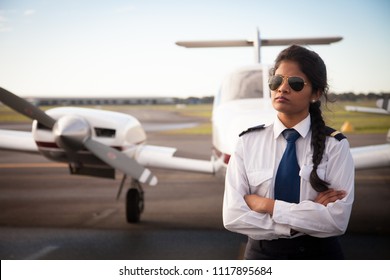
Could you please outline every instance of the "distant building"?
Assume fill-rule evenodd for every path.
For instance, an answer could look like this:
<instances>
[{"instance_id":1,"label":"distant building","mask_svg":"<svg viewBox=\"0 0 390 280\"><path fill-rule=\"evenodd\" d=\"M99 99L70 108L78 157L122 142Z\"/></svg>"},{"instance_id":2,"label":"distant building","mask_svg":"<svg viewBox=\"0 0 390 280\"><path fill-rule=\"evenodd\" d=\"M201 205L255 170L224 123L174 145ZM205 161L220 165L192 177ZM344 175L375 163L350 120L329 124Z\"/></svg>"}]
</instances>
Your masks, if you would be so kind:
<instances>
[{"instance_id":1,"label":"distant building","mask_svg":"<svg viewBox=\"0 0 390 280\"><path fill-rule=\"evenodd\" d=\"M99 105L160 105L167 104L165 105L174 104L199 104L212 103L213 98L208 97L200 98L196 98L192 97L185 99L169 97L140 97L122 98L124 97L116 98L83 98L71 97L67 98L39 97L34 98L27 98L27 100L37 106L86 106L90 105L94 106Z\"/></svg>"}]
</instances>

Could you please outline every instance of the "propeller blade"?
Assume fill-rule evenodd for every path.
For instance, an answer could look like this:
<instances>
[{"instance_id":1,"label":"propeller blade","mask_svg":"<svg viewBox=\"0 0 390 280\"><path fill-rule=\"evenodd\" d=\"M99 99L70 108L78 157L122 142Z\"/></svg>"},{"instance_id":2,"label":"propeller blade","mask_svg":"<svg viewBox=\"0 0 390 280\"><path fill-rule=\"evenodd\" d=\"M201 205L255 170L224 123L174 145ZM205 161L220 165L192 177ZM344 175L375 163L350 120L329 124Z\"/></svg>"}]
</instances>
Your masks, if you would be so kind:
<instances>
[{"instance_id":1,"label":"propeller blade","mask_svg":"<svg viewBox=\"0 0 390 280\"><path fill-rule=\"evenodd\" d=\"M150 170L146 168L141 165L135 160L112 148L89 138L84 142L84 146L100 159L109 165L138 180L143 183L146 183L150 185L157 185L157 178L152 174Z\"/></svg>"},{"instance_id":2,"label":"propeller blade","mask_svg":"<svg viewBox=\"0 0 390 280\"><path fill-rule=\"evenodd\" d=\"M14 110L34 120L34 119L46 127L52 129L56 121L48 115L43 111L33 105L24 99L0 87L0 101Z\"/></svg>"}]
</instances>

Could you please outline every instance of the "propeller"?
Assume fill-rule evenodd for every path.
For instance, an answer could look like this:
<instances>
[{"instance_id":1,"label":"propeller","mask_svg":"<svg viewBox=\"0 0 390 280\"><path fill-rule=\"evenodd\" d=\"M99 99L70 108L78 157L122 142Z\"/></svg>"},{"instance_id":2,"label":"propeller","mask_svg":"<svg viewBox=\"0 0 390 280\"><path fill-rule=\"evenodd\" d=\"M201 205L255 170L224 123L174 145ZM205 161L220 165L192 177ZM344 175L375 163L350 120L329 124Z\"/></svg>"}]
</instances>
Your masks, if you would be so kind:
<instances>
[{"instance_id":1,"label":"propeller","mask_svg":"<svg viewBox=\"0 0 390 280\"><path fill-rule=\"evenodd\" d=\"M149 184L153 186L157 184L157 178L152 174L150 170L146 168L141 165L135 160L128 157L122 153L114 149L92 139L89 138L84 141L84 146L98 157L109 165L119 170L133 178L137 178L140 182Z\"/></svg>"},{"instance_id":2,"label":"propeller","mask_svg":"<svg viewBox=\"0 0 390 280\"><path fill-rule=\"evenodd\" d=\"M34 120L34 119L46 127L52 129L55 123L55 120L49 116L44 112L30 103L16 95L0 87L0 101L9 107L27 117Z\"/></svg>"},{"instance_id":3,"label":"propeller","mask_svg":"<svg viewBox=\"0 0 390 280\"><path fill-rule=\"evenodd\" d=\"M16 111L32 119L34 119L48 128L52 129L57 144L67 152L72 153L85 147L97 157L110 166L121 171L126 174L139 181L151 185L157 185L157 178L152 174L150 170L141 165L135 160L125 155L117 150L92 139L91 134L91 129L89 123L83 118L79 116L64 116L58 119L57 121L38 108L33 105L22 98L0 87L0 101Z\"/></svg>"}]
</instances>

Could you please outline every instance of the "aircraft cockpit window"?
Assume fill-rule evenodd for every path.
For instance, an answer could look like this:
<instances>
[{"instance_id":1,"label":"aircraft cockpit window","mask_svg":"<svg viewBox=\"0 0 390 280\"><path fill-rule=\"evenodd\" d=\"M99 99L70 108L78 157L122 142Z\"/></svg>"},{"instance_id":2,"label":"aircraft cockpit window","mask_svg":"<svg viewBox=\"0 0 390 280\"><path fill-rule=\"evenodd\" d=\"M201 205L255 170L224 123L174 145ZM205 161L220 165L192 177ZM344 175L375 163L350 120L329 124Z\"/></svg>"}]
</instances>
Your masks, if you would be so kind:
<instances>
[{"instance_id":1,"label":"aircraft cockpit window","mask_svg":"<svg viewBox=\"0 0 390 280\"><path fill-rule=\"evenodd\" d=\"M254 70L248 70L237 72L230 76L230 79L227 80L222 87L221 102L222 103L232 100L240 99L257 98L263 98L263 77L262 72L259 68Z\"/></svg>"}]
</instances>

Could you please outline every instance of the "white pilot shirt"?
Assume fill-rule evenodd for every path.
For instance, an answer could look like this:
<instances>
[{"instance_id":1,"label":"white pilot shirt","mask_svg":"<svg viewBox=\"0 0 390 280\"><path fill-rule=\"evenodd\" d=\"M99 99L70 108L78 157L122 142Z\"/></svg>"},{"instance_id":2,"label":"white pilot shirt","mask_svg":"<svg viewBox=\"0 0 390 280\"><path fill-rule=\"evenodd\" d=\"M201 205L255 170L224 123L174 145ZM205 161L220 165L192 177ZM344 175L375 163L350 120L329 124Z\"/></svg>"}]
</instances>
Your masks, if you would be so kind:
<instances>
[{"instance_id":1,"label":"white pilot shirt","mask_svg":"<svg viewBox=\"0 0 390 280\"><path fill-rule=\"evenodd\" d=\"M294 127L301 135L296 142L297 157L300 168L301 183L300 188L300 204L276 200L273 211L273 215L252 211L247 205L244 199L245 194L257 194L261 196L274 199L274 186L277 169L287 144L282 134L285 127L278 118L270 125L262 129L247 133L239 138L236 149L229 162L226 175L223 208L223 219L224 225L228 230L244 234L256 240L268 240L280 238L291 238L290 229L316 237L323 237L336 236L345 233L349 220L354 198L354 165L347 139L339 141L333 137L327 137L326 146L321 163L318 167L317 172L320 178L328 182L332 188L346 191L347 195L342 199L325 206L314 201L318 194L312 187L309 181L309 176L313 166L312 159L311 134L310 125L310 115Z\"/></svg>"}]
</instances>

